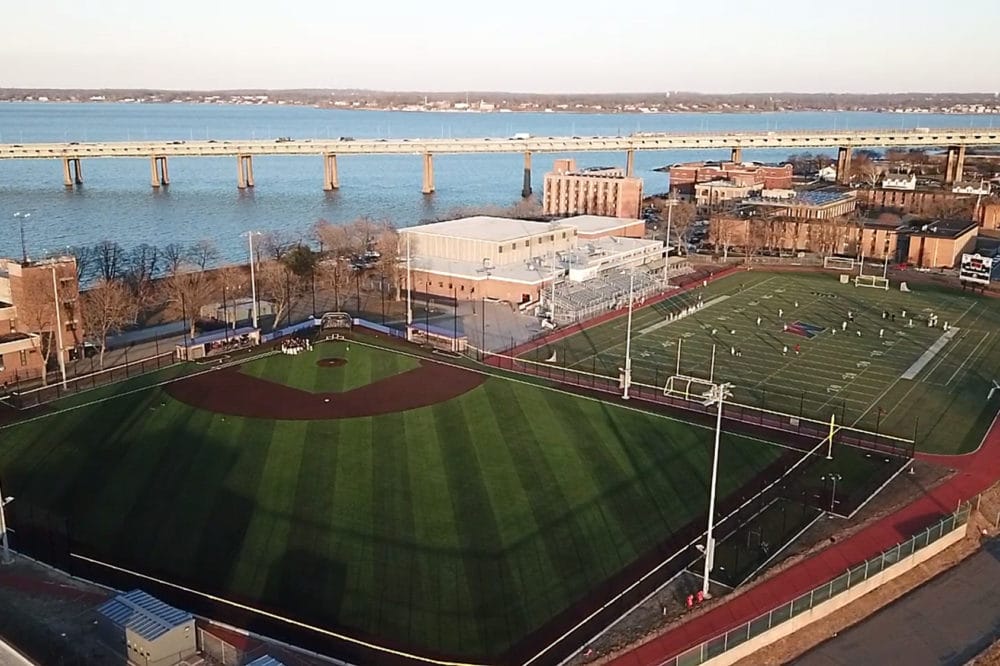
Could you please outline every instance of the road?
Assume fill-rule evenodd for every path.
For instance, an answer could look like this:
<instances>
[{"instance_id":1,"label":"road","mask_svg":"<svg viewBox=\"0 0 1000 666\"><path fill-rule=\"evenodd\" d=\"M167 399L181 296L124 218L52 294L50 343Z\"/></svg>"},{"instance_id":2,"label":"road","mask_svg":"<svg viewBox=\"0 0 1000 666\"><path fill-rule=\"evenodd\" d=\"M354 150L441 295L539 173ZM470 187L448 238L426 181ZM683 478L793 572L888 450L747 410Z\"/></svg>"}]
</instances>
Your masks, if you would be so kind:
<instances>
[{"instance_id":1,"label":"road","mask_svg":"<svg viewBox=\"0 0 1000 666\"><path fill-rule=\"evenodd\" d=\"M1000 624L1000 540L991 540L982 550L959 565L906 595L863 622L818 646L794 662L798 666L823 666L869 664L906 664L910 666L935 665L961 666L988 647L997 637Z\"/></svg>"},{"instance_id":2,"label":"road","mask_svg":"<svg viewBox=\"0 0 1000 666\"><path fill-rule=\"evenodd\" d=\"M0 641L0 666L35 666L32 662L22 656L1 639Z\"/></svg>"}]
</instances>

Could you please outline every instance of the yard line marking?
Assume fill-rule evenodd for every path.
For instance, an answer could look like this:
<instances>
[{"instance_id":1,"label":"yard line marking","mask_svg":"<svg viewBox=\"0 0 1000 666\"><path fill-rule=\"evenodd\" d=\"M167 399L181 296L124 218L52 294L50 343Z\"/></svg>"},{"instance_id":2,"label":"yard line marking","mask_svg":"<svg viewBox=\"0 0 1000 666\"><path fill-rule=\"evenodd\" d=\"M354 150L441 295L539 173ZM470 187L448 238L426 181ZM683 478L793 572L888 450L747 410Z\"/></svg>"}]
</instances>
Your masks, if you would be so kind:
<instances>
[{"instance_id":1,"label":"yard line marking","mask_svg":"<svg viewBox=\"0 0 1000 666\"><path fill-rule=\"evenodd\" d=\"M979 342L966 357L951 376L945 383L944 386L948 386L951 382L965 366L982 345L989 337L992 333L986 332Z\"/></svg>"},{"instance_id":2,"label":"yard line marking","mask_svg":"<svg viewBox=\"0 0 1000 666\"><path fill-rule=\"evenodd\" d=\"M943 333L901 376L902 379L911 380L918 376L925 366L930 363L945 346L957 334L960 329L956 328L952 328Z\"/></svg>"}]
</instances>

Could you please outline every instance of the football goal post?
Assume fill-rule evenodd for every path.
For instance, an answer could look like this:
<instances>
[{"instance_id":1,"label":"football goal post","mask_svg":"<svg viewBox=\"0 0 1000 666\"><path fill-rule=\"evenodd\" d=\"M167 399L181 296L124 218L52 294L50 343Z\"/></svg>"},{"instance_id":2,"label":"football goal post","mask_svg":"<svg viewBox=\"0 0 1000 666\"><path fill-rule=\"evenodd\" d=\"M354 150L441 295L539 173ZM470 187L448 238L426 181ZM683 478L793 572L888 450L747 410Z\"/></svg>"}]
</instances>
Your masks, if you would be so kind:
<instances>
[{"instance_id":1,"label":"football goal post","mask_svg":"<svg viewBox=\"0 0 1000 666\"><path fill-rule=\"evenodd\" d=\"M888 290L889 288L889 280L885 277L874 275L859 275L854 277L854 283L856 287L864 287Z\"/></svg>"},{"instance_id":2,"label":"football goal post","mask_svg":"<svg viewBox=\"0 0 1000 666\"><path fill-rule=\"evenodd\" d=\"M685 375L672 375L668 377L664 386L663 393L666 396L680 397L688 400L693 399L701 400L706 392L710 391L715 386L713 382L709 380Z\"/></svg>"},{"instance_id":3,"label":"football goal post","mask_svg":"<svg viewBox=\"0 0 1000 666\"><path fill-rule=\"evenodd\" d=\"M852 271L855 267L855 259L851 258L837 257L824 257L824 268L828 269L844 271Z\"/></svg>"}]
</instances>

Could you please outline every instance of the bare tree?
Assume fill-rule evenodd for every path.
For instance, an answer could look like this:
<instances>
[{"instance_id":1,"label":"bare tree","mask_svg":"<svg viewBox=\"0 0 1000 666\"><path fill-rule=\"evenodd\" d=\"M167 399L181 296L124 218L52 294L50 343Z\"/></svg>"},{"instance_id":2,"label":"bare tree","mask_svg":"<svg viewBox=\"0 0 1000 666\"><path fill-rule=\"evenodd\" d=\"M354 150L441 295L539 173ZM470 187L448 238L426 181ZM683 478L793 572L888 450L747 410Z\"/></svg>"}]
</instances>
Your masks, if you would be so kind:
<instances>
[{"instance_id":1,"label":"bare tree","mask_svg":"<svg viewBox=\"0 0 1000 666\"><path fill-rule=\"evenodd\" d=\"M56 330L56 306L50 273L46 271L31 271L25 273L23 287L23 297L18 301L17 312L20 323L39 337L35 338L43 364L42 383L46 386L48 365L53 350L57 345Z\"/></svg>"},{"instance_id":2,"label":"bare tree","mask_svg":"<svg viewBox=\"0 0 1000 666\"><path fill-rule=\"evenodd\" d=\"M125 263L126 267L122 277L134 300L137 308L136 313L137 317L152 301L155 290L154 281L160 270L161 257L160 252L154 245L141 244L128 252Z\"/></svg>"},{"instance_id":3,"label":"bare tree","mask_svg":"<svg viewBox=\"0 0 1000 666\"><path fill-rule=\"evenodd\" d=\"M716 252L722 251L723 260L728 260L728 253L730 249L734 244L735 238L738 233L743 230L744 220L722 215L717 215L712 218L710 222L708 238L709 242L715 247Z\"/></svg>"},{"instance_id":4,"label":"bare tree","mask_svg":"<svg viewBox=\"0 0 1000 666\"><path fill-rule=\"evenodd\" d=\"M124 259L124 252L121 246L117 242L105 240L94 246L93 251L97 278L111 281L117 279L123 267Z\"/></svg>"},{"instance_id":5,"label":"bare tree","mask_svg":"<svg viewBox=\"0 0 1000 666\"><path fill-rule=\"evenodd\" d=\"M187 252L177 257L175 247L171 250L168 276L161 282L164 293L164 297L167 302L179 307L182 318L188 323L190 337L194 337L196 332L196 323L202 307L213 302L216 294L214 274L206 269L215 259L217 255L212 244L207 241L202 241L190 247Z\"/></svg>"},{"instance_id":6,"label":"bare tree","mask_svg":"<svg viewBox=\"0 0 1000 666\"><path fill-rule=\"evenodd\" d=\"M673 209L671 213L661 213L661 220L668 214L670 217L670 234L680 243L685 241L697 218L697 213L695 203L675 201L672 207ZM666 238L667 229L664 222L664 238L669 245L670 239ZM664 207L670 207L669 201Z\"/></svg>"},{"instance_id":7,"label":"bare tree","mask_svg":"<svg viewBox=\"0 0 1000 666\"><path fill-rule=\"evenodd\" d=\"M178 243L171 243L163 247L162 252L162 257L165 265L164 270L169 276L177 273L185 262L187 250L184 246Z\"/></svg>"},{"instance_id":8,"label":"bare tree","mask_svg":"<svg viewBox=\"0 0 1000 666\"><path fill-rule=\"evenodd\" d=\"M341 295L349 285L352 274L350 263L350 257L352 249L350 234L344 226L332 224L324 220L319 220L314 227L314 232L322 247L324 258L318 266L318 273L321 283L329 284L334 289L335 303L335 309L340 311L342 302Z\"/></svg>"},{"instance_id":9,"label":"bare tree","mask_svg":"<svg viewBox=\"0 0 1000 666\"><path fill-rule=\"evenodd\" d=\"M944 220L958 220L971 219L975 205L975 201L971 198L944 195L936 198L924 205L924 213L933 217Z\"/></svg>"},{"instance_id":10,"label":"bare tree","mask_svg":"<svg viewBox=\"0 0 1000 666\"><path fill-rule=\"evenodd\" d=\"M256 280L258 293L260 297L274 304L275 328L282 318L288 316L292 308L301 300L301 285L290 269L284 262L268 259L258 263L256 271Z\"/></svg>"},{"instance_id":11,"label":"bare tree","mask_svg":"<svg viewBox=\"0 0 1000 666\"><path fill-rule=\"evenodd\" d=\"M87 246L73 246L67 249L67 253L76 259L77 277L77 284L82 285L88 283L91 278L91 274L94 267L94 248Z\"/></svg>"},{"instance_id":12,"label":"bare tree","mask_svg":"<svg viewBox=\"0 0 1000 666\"><path fill-rule=\"evenodd\" d=\"M400 248L400 234L391 222L386 221L381 224L376 236L375 245L379 253L379 257L375 266L380 278L380 288L384 288L384 284L387 280L392 290L392 297L398 300L400 296L399 286L401 275L405 268L401 263Z\"/></svg>"},{"instance_id":13,"label":"bare tree","mask_svg":"<svg viewBox=\"0 0 1000 666\"><path fill-rule=\"evenodd\" d=\"M138 308L136 300L128 287L120 281L110 281L102 279L82 295L82 306L89 330L95 334L100 342L99 364L102 369L108 335L135 321Z\"/></svg>"}]
</instances>

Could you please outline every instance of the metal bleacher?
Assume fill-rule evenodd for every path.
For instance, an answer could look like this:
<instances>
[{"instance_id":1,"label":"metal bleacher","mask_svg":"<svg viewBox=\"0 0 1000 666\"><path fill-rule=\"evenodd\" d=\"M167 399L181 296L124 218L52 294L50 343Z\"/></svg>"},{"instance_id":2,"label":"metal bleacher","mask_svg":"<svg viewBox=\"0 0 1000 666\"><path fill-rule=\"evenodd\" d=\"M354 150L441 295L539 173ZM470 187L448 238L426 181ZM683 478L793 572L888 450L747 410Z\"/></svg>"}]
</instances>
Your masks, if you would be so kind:
<instances>
[{"instance_id":1,"label":"metal bleacher","mask_svg":"<svg viewBox=\"0 0 1000 666\"><path fill-rule=\"evenodd\" d=\"M587 319L606 311L627 305L630 286L630 274L611 271L583 282L562 281L556 284L555 293L555 318L557 323L562 324L571 323ZM650 273L644 270L635 270L634 296L638 299L644 299L663 290L663 280L662 275ZM689 266L685 272L691 271Z\"/></svg>"}]
</instances>

